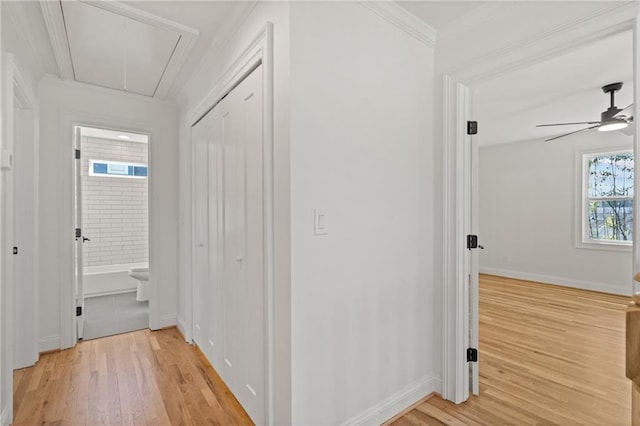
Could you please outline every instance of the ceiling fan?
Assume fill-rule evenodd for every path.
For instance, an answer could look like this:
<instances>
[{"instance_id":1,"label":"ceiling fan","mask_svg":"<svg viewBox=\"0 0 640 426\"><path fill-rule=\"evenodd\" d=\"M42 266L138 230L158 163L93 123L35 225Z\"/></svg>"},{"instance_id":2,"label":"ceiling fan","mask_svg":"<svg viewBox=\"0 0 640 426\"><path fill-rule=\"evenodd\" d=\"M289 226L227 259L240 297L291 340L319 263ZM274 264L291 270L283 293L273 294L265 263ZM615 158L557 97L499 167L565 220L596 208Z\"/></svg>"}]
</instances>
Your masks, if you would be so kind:
<instances>
[{"instance_id":1,"label":"ceiling fan","mask_svg":"<svg viewBox=\"0 0 640 426\"><path fill-rule=\"evenodd\" d=\"M583 124L591 126L545 140L550 141L563 137L577 133L597 128L600 131L608 131L624 129L633 122L633 116L623 113L631 108L632 104L623 109L617 108L614 101L615 92L619 91L623 85L622 81L603 86L602 89L605 94L610 94L610 107L601 114L601 121L595 122L576 122L568 123L546 124L538 125L535 127L543 127L569 125L576 125Z\"/></svg>"}]
</instances>

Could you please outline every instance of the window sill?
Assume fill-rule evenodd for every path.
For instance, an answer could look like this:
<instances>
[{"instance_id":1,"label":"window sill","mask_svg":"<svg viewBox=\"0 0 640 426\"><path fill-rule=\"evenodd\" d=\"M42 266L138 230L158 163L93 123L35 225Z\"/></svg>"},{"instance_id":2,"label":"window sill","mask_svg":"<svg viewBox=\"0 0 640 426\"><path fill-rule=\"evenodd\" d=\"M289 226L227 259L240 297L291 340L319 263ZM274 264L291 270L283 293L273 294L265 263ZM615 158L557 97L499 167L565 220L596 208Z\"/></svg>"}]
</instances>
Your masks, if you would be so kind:
<instances>
[{"instance_id":1,"label":"window sill","mask_svg":"<svg viewBox=\"0 0 640 426\"><path fill-rule=\"evenodd\" d=\"M603 242L579 242L576 244L576 248L581 249L598 250L603 251L626 252L631 253L633 246L631 242L628 244L613 243Z\"/></svg>"}]
</instances>

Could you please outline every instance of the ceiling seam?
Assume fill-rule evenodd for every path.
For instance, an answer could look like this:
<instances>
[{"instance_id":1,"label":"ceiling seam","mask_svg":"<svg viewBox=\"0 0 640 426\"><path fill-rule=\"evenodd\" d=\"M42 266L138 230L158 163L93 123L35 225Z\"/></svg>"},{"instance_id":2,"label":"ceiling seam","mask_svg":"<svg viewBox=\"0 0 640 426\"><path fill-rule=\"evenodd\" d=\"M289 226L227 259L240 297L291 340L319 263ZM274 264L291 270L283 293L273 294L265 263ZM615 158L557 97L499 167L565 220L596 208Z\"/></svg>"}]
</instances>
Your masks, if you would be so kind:
<instances>
[{"instance_id":1,"label":"ceiling seam","mask_svg":"<svg viewBox=\"0 0 640 426\"><path fill-rule=\"evenodd\" d=\"M71 60L71 67L73 75L74 80L77 81L77 80L73 58L73 54L71 48L69 38L65 16L64 9L62 5L62 0L59 0L59 3L62 17L63 25L65 30L65 34L67 43L67 46Z\"/></svg>"},{"instance_id":2,"label":"ceiling seam","mask_svg":"<svg viewBox=\"0 0 640 426\"><path fill-rule=\"evenodd\" d=\"M179 44L182 39L182 34L180 34L176 43L166 63L154 90L153 93L152 97L156 97L155 96L160 85L163 79L167 69L172 60L175 53Z\"/></svg>"}]
</instances>

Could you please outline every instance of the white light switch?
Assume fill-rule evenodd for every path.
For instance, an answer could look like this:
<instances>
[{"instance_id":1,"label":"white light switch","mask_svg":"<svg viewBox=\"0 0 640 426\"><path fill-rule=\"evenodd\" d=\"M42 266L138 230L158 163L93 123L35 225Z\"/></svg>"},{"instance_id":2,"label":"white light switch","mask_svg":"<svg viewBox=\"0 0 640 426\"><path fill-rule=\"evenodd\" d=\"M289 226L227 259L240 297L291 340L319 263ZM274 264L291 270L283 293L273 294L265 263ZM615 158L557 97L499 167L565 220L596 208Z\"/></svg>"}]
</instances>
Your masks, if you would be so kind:
<instances>
[{"instance_id":1,"label":"white light switch","mask_svg":"<svg viewBox=\"0 0 640 426\"><path fill-rule=\"evenodd\" d=\"M314 231L315 235L324 235L328 234L328 220L327 215L324 209L314 209Z\"/></svg>"}]
</instances>

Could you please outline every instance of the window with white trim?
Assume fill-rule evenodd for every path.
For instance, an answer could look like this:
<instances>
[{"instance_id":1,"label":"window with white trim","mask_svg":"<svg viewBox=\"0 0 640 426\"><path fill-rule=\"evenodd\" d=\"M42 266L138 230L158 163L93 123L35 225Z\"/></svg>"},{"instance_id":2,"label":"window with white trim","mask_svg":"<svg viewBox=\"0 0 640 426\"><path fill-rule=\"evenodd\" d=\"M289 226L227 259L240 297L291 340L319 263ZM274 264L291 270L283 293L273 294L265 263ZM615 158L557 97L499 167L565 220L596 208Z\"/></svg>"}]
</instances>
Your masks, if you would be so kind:
<instances>
[{"instance_id":1,"label":"window with white trim","mask_svg":"<svg viewBox=\"0 0 640 426\"><path fill-rule=\"evenodd\" d=\"M634 163L632 150L617 151L587 154L583 155L582 242L595 244L629 246L633 243L633 206L634 184Z\"/></svg>"}]
</instances>

